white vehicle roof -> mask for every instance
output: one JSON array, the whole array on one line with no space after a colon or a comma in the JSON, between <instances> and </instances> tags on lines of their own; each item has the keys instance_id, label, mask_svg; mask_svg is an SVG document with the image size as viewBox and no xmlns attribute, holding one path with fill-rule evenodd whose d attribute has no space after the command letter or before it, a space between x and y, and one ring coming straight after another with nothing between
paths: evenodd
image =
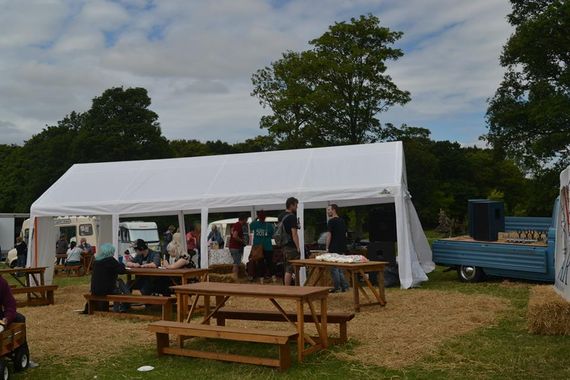
<instances>
[{"instance_id":1,"label":"white vehicle roof","mask_svg":"<svg viewBox=\"0 0 570 380\"><path fill-rule=\"evenodd\" d=\"M157 229L157 223L153 222L131 221L129 222L122 222L118 225L121 227L124 227L128 229Z\"/></svg>"}]
</instances>

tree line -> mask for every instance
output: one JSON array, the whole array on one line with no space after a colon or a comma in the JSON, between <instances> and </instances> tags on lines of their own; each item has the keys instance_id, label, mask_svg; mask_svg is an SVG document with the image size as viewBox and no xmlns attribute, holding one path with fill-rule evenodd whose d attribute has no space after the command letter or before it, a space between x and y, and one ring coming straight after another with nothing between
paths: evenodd
<instances>
[{"instance_id":1,"label":"tree line","mask_svg":"<svg viewBox=\"0 0 570 380\"><path fill-rule=\"evenodd\" d=\"M505 78L490 101L487 116L489 133L483 137L489 144L489 148L468 147L452 141L433 141L429 130L419 127L381 122L381 114L394 105L405 105L413 95L398 86L386 72L388 63L397 61L404 53L394 45L403 34L384 27L376 16L368 15L331 25L323 35L309 42L309 49L299 52L287 51L279 59L252 74L253 94L270 113L260 119L260 125L267 133L233 144L222 141L169 140L163 137L157 114L151 109L151 100L144 88L110 88L94 99L87 112L71 112L55 125L48 126L21 145L0 145L0 173L3 183L0 187L0 211L5 212L28 212L31 203L75 163L187 157L403 140L406 160L408 185L421 220L425 227L435 227L441 210L460 222L466 220L467 200L473 198L504 199L507 213L517 215L549 215L557 191L559 170L567 164L570 120L570 96L568 56L570 41L564 30L570 30L570 3L553 0L511 0L513 11L508 19L516 30L505 45L500 62L506 69Z\"/></svg>"}]
</instances>

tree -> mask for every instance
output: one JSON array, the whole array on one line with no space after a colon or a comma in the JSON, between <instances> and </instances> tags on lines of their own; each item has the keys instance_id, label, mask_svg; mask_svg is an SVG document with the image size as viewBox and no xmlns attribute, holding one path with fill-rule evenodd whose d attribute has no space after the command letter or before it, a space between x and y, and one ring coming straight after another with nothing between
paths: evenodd
<instances>
[{"instance_id":1,"label":"tree","mask_svg":"<svg viewBox=\"0 0 570 380\"><path fill-rule=\"evenodd\" d=\"M399 89L387 73L386 61L399 59L403 54L401 50L391 47L403 35L380 25L380 20L372 14L332 25L322 36L309 42L313 49L301 52L285 52L281 59L258 71L252 77L253 88L252 95L258 97L261 105L272 109L272 114L262 117L260 126L269 130L270 134L281 147L294 148L298 147L364 143L378 141L382 129L378 115L396 104L406 104L410 99L410 93Z\"/></svg>"},{"instance_id":2,"label":"tree","mask_svg":"<svg viewBox=\"0 0 570 380\"><path fill-rule=\"evenodd\" d=\"M503 80L489 104L487 115L489 130L486 139L496 148L509 157L513 158L527 170L536 172L546 165L560 168L570 162L570 2L558 0L511 0L512 12L507 19L516 29L505 45L500 59L501 63L506 69Z\"/></svg>"},{"instance_id":3,"label":"tree","mask_svg":"<svg viewBox=\"0 0 570 380\"><path fill-rule=\"evenodd\" d=\"M173 155L166 138L162 135L157 113L149 109L151 101L145 88L129 88L115 87L107 90L100 96L93 99L92 107L84 116L84 121L73 149L74 157L76 162L92 162L167 158Z\"/></svg>"}]
</instances>

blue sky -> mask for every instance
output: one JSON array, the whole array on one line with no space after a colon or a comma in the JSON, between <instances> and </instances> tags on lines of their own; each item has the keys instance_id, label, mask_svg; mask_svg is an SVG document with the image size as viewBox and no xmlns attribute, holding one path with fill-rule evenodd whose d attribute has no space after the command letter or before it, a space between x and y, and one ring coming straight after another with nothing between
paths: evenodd
<instances>
[{"instance_id":1,"label":"blue sky","mask_svg":"<svg viewBox=\"0 0 570 380\"><path fill-rule=\"evenodd\" d=\"M152 107L159 115L163 133L169 138L219 139L235 142L263 133L258 127L259 119L266 112L251 95L251 73L279 58L282 51L307 49L307 42L323 33L330 24L368 13L376 14L385 26L405 32L398 46L406 53L402 59L389 65L389 72L399 87L412 92L412 102L380 116L382 122L404 123L431 129L434 138L454 140L473 145L485 131L486 99L493 95L503 73L498 61L501 48L512 31L505 18L509 10L508 0L378 0L280 1L242 0L198 1L177 0L161 1L139 0L0 0L0 143L20 143L71 112L89 110L91 99L112 86L141 86L148 89L153 102Z\"/></svg>"}]
</instances>

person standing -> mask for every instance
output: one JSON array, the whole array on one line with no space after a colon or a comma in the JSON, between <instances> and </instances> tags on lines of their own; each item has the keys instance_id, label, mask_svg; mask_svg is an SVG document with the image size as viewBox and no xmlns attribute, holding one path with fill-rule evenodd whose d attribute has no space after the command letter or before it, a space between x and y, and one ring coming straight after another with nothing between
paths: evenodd
<instances>
[{"instance_id":1,"label":"person standing","mask_svg":"<svg viewBox=\"0 0 570 380\"><path fill-rule=\"evenodd\" d=\"M272 223L266 223L266 213L262 210L257 212L257 220L253 222L250 226L253 236L253 246L257 246L259 245L263 247L263 252L265 267L265 279L273 278L275 282L275 274L273 262L273 248L272 239L274 232L274 227Z\"/></svg>"},{"instance_id":2,"label":"person standing","mask_svg":"<svg viewBox=\"0 0 570 380\"><path fill-rule=\"evenodd\" d=\"M61 234L59 239L56 243L56 255L66 255L67 254L68 246L68 242L66 238L65 234ZM57 257L57 265L63 265L65 261L65 257L61 256Z\"/></svg>"},{"instance_id":3,"label":"person standing","mask_svg":"<svg viewBox=\"0 0 570 380\"><path fill-rule=\"evenodd\" d=\"M239 216L238 221L232 226L231 231L231 235L229 245L230 252L233 260L233 264L232 273L234 279L237 283L239 271L239 267L242 261L243 253L246 242L243 231L244 227L247 223L248 216L244 214Z\"/></svg>"},{"instance_id":4,"label":"person standing","mask_svg":"<svg viewBox=\"0 0 570 380\"><path fill-rule=\"evenodd\" d=\"M283 246L284 274L284 285L291 285L291 281L293 276L293 268L289 262L290 260L299 259L300 257L300 246L298 233L299 225L296 213L297 211L299 201L295 197L291 197L286 200L286 211L280 215L278 219L280 223L282 223L285 235L287 235L286 242Z\"/></svg>"},{"instance_id":5,"label":"person standing","mask_svg":"<svg viewBox=\"0 0 570 380\"><path fill-rule=\"evenodd\" d=\"M17 252L17 262L16 266L20 268L25 268L26 264L27 256L27 246L26 242L19 235L16 239L16 243L15 248Z\"/></svg>"},{"instance_id":6,"label":"person standing","mask_svg":"<svg viewBox=\"0 0 570 380\"><path fill-rule=\"evenodd\" d=\"M326 249L329 253L346 254L347 250L347 239L346 241L347 230L346 225L343 219L339 217L338 212L339 210L337 204L332 204L327 207L327 214L329 218L327 225L328 232L326 242ZM336 267L331 268L331 273L334 289L331 290L331 294L340 291L345 292L349 287L342 270Z\"/></svg>"}]
</instances>

